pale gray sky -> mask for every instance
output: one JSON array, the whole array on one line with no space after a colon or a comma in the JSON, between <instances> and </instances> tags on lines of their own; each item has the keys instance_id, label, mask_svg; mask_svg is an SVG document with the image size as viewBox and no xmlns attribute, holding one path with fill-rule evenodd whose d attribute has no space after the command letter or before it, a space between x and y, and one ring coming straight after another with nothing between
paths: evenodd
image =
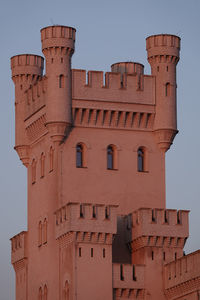
<instances>
[{"instance_id":1,"label":"pale gray sky","mask_svg":"<svg viewBox=\"0 0 200 300\"><path fill-rule=\"evenodd\" d=\"M199 53L200 49L200 0L185 1L181 0L86 0L59 0L55 1L49 0L8 0L1 1L0 8L1 53L0 60L1 87L0 134L1 142L0 229L1 252L0 261L0 300L9 300L14 299L14 272L10 264L10 245L9 238L26 228L26 170L22 165L13 149L14 143L14 86L10 77L10 56L22 53L32 53L41 55L40 28L55 24L59 24L76 27L77 31L76 44L76 52L73 57L73 67L90 70L98 70L109 71L111 63L130 60L141 62L145 65L145 73L149 73L150 69L146 59L145 40L148 35L163 33L175 34L181 36L181 59L178 65L178 124L179 132L173 145L167 155L166 167L167 197L167 208L191 209L190 218L190 229L191 237L188 241L186 248L187 253L200 247L200 241L198 229L199 225L200 196L199 189L199 177L200 161L198 156L200 147L199 130L199 119L200 101L199 97L200 77L199 73L200 67Z\"/></svg>"}]
</instances>

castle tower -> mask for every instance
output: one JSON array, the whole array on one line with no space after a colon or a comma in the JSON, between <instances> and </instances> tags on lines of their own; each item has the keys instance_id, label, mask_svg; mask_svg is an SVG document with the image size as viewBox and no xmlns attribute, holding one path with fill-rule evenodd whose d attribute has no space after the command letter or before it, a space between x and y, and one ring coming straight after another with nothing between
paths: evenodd
<instances>
[{"instance_id":1,"label":"castle tower","mask_svg":"<svg viewBox=\"0 0 200 300\"><path fill-rule=\"evenodd\" d=\"M25 129L25 123L24 123L26 107L26 97L25 91L31 86L38 81L38 79L42 77L43 71L43 63L44 59L41 56L29 54L24 54L22 55L16 55L11 58L11 62L12 78L15 85L15 148L18 154L24 165L28 165L28 143L26 134Z\"/></svg>"},{"instance_id":2,"label":"castle tower","mask_svg":"<svg viewBox=\"0 0 200 300\"><path fill-rule=\"evenodd\" d=\"M16 108L16 149L23 163L27 166L28 186L28 222L27 231L23 231L11 238L12 248L11 260L16 274L16 300L88 300L123 300L127 299L138 300L166 300L166 287L169 299L178 300L173 295L173 290L177 281L182 285L187 269L187 264L194 258L184 259L183 248L188 235L188 211L165 210L165 152L170 146L177 131L176 116L176 65L179 58L180 38L170 35L160 35L147 38L148 59L152 69L152 75L144 75L144 65L134 62L121 62L113 64L103 80L103 72L78 69L71 71L71 58L74 51L75 29L64 26L50 26L41 30L42 50L45 56L46 74L42 76L43 58L35 55L19 55L11 58L12 77L15 84ZM190 270L190 278L200 278L197 271ZM191 283L192 293L195 286ZM195 265L199 254L195 258Z\"/></svg>"},{"instance_id":3,"label":"castle tower","mask_svg":"<svg viewBox=\"0 0 200 300\"><path fill-rule=\"evenodd\" d=\"M180 38L173 35L162 34L160 35L155 35L151 36L146 39L146 47L148 55L148 60L151 66L151 72L154 77L155 75L156 101L156 114L154 127L156 138L160 148L167 151L172 143L174 138L177 133L177 121L176 98L176 66L179 60L180 42Z\"/></svg>"},{"instance_id":4,"label":"castle tower","mask_svg":"<svg viewBox=\"0 0 200 300\"><path fill-rule=\"evenodd\" d=\"M42 50L45 56L46 65L47 89L47 120L46 125L52 136L57 139L62 139L72 125L71 111L72 107L71 73L71 58L74 52L75 36L76 29L64 26L51 26L42 29L41 32Z\"/></svg>"}]
</instances>

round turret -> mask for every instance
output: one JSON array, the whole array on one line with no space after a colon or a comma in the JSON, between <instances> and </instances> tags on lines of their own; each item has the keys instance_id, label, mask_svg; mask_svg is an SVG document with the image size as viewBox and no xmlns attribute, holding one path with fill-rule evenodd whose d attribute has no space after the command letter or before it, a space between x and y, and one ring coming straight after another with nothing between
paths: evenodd
<instances>
[{"instance_id":1,"label":"round turret","mask_svg":"<svg viewBox=\"0 0 200 300\"><path fill-rule=\"evenodd\" d=\"M41 31L42 50L44 54L45 49L54 48L65 48L70 49L72 53L74 52L75 44L75 37L76 29L72 28L73 27L61 26L51 26L41 29Z\"/></svg>"},{"instance_id":2,"label":"round turret","mask_svg":"<svg viewBox=\"0 0 200 300\"><path fill-rule=\"evenodd\" d=\"M154 77L155 75L156 108L156 112L154 126L155 135L159 146L161 150L167 151L172 143L175 136L177 132L177 123L176 100L176 66L179 60L180 44L180 39L178 36L166 34L160 34L151 36L146 39L146 48L148 56L148 61L151 66L151 72Z\"/></svg>"},{"instance_id":3,"label":"round turret","mask_svg":"<svg viewBox=\"0 0 200 300\"><path fill-rule=\"evenodd\" d=\"M72 27L62 26L52 26L41 29L41 34L42 50L45 56L46 66L47 88L47 100L46 104L47 110L47 120L46 125L50 133L51 137L55 140L59 141L63 139L65 135L70 130L72 121L71 111L72 103L72 97L71 58L75 48L75 34L76 30Z\"/></svg>"},{"instance_id":4,"label":"round turret","mask_svg":"<svg viewBox=\"0 0 200 300\"><path fill-rule=\"evenodd\" d=\"M144 65L141 64L136 62L117 62L119 63L112 64L111 67L111 71L113 72L122 73L120 74L129 73L131 74L136 73L138 75L143 75L144 73Z\"/></svg>"},{"instance_id":5,"label":"round turret","mask_svg":"<svg viewBox=\"0 0 200 300\"><path fill-rule=\"evenodd\" d=\"M161 34L159 35L155 35L149 36L146 40L146 48L148 55L148 59L152 58L150 57L161 56L172 56L177 58L176 63L177 63L179 59L180 43L180 39L178 36L166 34Z\"/></svg>"},{"instance_id":6,"label":"round turret","mask_svg":"<svg viewBox=\"0 0 200 300\"><path fill-rule=\"evenodd\" d=\"M18 55L11 57L11 62L12 78L16 77L14 76L31 75L42 76L43 71L44 61L43 57L37 55L29 54L20 54L22 55Z\"/></svg>"}]
</instances>

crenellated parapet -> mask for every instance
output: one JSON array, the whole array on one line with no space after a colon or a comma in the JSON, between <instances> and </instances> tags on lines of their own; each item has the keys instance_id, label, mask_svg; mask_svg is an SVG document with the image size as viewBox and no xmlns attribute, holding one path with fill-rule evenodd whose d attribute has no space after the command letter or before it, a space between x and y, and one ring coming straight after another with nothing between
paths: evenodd
<instances>
[{"instance_id":1,"label":"crenellated parapet","mask_svg":"<svg viewBox=\"0 0 200 300\"><path fill-rule=\"evenodd\" d=\"M23 231L21 232L10 239L11 241L11 260L12 264L14 264L27 258L28 253L27 252L27 232L25 231Z\"/></svg>"},{"instance_id":2,"label":"crenellated parapet","mask_svg":"<svg viewBox=\"0 0 200 300\"><path fill-rule=\"evenodd\" d=\"M110 243L112 243L112 235L116 233L116 225L117 227L116 218L116 213L117 205L97 205L87 204L73 203L69 203L64 206L55 212L55 229L56 239L57 239L66 234L72 232L77 232L76 237L77 241L81 242L86 241L95 242L106 242L106 240Z\"/></svg>"},{"instance_id":3,"label":"crenellated parapet","mask_svg":"<svg viewBox=\"0 0 200 300\"><path fill-rule=\"evenodd\" d=\"M156 209L142 208L132 213L132 244L133 250L137 250L146 246L153 247L151 246L162 247L175 247L183 249L186 240L189 234L188 216L189 211L183 210L178 211L169 209Z\"/></svg>"},{"instance_id":4,"label":"crenellated parapet","mask_svg":"<svg viewBox=\"0 0 200 300\"><path fill-rule=\"evenodd\" d=\"M110 101L122 103L133 103L140 104L155 105L155 81L154 77L147 75L140 75L139 78L137 73L124 73L122 77L120 72L109 72L105 73L105 82L104 84L103 72L97 71L89 71L87 74L85 70L72 69L72 99L89 100L97 101L99 100L106 101L104 102Z\"/></svg>"},{"instance_id":5,"label":"crenellated parapet","mask_svg":"<svg viewBox=\"0 0 200 300\"><path fill-rule=\"evenodd\" d=\"M149 36L146 40L146 49L148 52L148 59L151 65L151 60L155 60L159 63L165 62L168 63L173 63L177 64L179 60L180 44L180 39L178 36L167 34L159 34L161 35L157 35Z\"/></svg>"},{"instance_id":6,"label":"crenellated parapet","mask_svg":"<svg viewBox=\"0 0 200 300\"><path fill-rule=\"evenodd\" d=\"M181 297L187 294L197 293L199 289L200 283L200 250L192 253L188 255L182 257L172 262L165 265L164 268L164 279L165 293L168 299L176 299Z\"/></svg>"},{"instance_id":7,"label":"crenellated parapet","mask_svg":"<svg viewBox=\"0 0 200 300\"><path fill-rule=\"evenodd\" d=\"M27 119L33 115L34 113L38 112L41 108L45 106L46 101L45 97L46 89L46 77L44 77L42 78L32 85L25 91L26 97L26 102L25 119Z\"/></svg>"},{"instance_id":8,"label":"crenellated parapet","mask_svg":"<svg viewBox=\"0 0 200 300\"><path fill-rule=\"evenodd\" d=\"M114 263L113 266L113 287L115 298L113 299L141 299L139 298L143 299L145 295L145 266L141 265L122 264L118 264Z\"/></svg>"}]
</instances>

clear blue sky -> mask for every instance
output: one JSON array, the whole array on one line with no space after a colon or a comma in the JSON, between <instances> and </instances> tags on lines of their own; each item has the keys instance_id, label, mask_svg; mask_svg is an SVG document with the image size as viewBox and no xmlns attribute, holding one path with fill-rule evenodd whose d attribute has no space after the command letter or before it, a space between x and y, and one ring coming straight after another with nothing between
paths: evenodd
<instances>
[{"instance_id":1,"label":"clear blue sky","mask_svg":"<svg viewBox=\"0 0 200 300\"><path fill-rule=\"evenodd\" d=\"M49 0L9 0L1 1L0 12L1 50L0 62L1 86L0 134L1 142L0 203L0 245L1 249L0 264L0 300L9 300L14 299L14 272L10 264L10 245L9 238L26 228L26 170L22 165L13 149L14 143L14 87L10 75L10 57L17 54L24 53L41 54L40 29L46 26L57 24L72 26L77 29L76 46L76 52L73 58L73 67L91 70L99 70L108 71L112 62L132 60L145 64L145 72L149 74L150 70L146 59L145 38L151 34L166 33L179 35L182 39L181 58L177 68L178 92L178 124L179 132L173 145L167 155L166 165L167 199L167 208L191 209L190 218L190 230L191 236L186 247L186 253L200 248L200 241L198 229L199 225L200 196L199 187L199 171L200 167L199 152L200 147L199 130L199 120L200 102L199 95L200 77L199 73L200 67L199 53L200 49L200 0L185 1L181 0L83 0L59 0L55 1Z\"/></svg>"}]
</instances>

